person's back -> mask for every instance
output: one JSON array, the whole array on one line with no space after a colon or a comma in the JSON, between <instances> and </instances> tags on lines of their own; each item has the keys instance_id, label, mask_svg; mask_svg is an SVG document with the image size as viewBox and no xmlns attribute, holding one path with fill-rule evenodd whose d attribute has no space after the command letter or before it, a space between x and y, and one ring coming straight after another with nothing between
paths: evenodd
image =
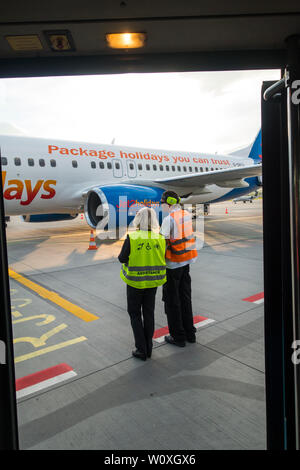
<instances>
[{"instance_id":1,"label":"person's back","mask_svg":"<svg viewBox=\"0 0 300 470\"><path fill-rule=\"evenodd\" d=\"M156 287L165 284L166 272L165 252L166 246L165 238L160 234L150 231L140 230L129 234L130 244L130 256L127 264L124 263L120 274L122 279L129 285L138 289Z\"/></svg>"},{"instance_id":2,"label":"person's back","mask_svg":"<svg viewBox=\"0 0 300 470\"><path fill-rule=\"evenodd\" d=\"M189 264L197 257L196 245L196 241L193 230L192 223L192 219L191 215L188 211L184 210L179 207L172 211L170 213L169 217L173 219L174 223L173 228L169 236L166 254L166 259L172 263L180 263L177 267Z\"/></svg>"},{"instance_id":3,"label":"person's back","mask_svg":"<svg viewBox=\"0 0 300 470\"><path fill-rule=\"evenodd\" d=\"M157 287L163 285L166 281L166 263L165 258L166 242L164 237L160 234L155 232L152 228L158 228L158 224L154 210L147 208L143 208L137 214L133 223L139 230L129 233L123 245L122 250L119 256L119 260L123 263L120 274L121 279L127 284L127 308L130 318L135 340L136 350L132 352L132 355L145 361L147 357L151 357L153 344L152 340L154 332L154 317L155 299Z\"/></svg>"},{"instance_id":4,"label":"person's back","mask_svg":"<svg viewBox=\"0 0 300 470\"><path fill-rule=\"evenodd\" d=\"M185 346L185 341L195 342L195 329L193 323L192 296L190 270L190 264L194 263L197 257L196 240L193 231L191 214L187 211L183 210L179 204L180 198L174 191L166 191L161 198L161 204L166 205L169 214L163 221L160 233L164 235L167 241L166 261L167 267L167 281L163 287L163 299L165 303L165 311L167 316L170 335L165 336L166 342L182 347Z\"/></svg>"}]
</instances>

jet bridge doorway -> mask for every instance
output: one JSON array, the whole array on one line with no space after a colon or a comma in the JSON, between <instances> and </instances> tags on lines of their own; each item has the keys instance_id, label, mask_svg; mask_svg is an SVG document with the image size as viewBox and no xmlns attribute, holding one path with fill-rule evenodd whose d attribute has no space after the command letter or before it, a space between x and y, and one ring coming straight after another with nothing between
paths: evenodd
<instances>
[{"instance_id":1,"label":"jet bridge doorway","mask_svg":"<svg viewBox=\"0 0 300 470\"><path fill-rule=\"evenodd\" d=\"M264 256L265 336L265 364L267 439L267 448L272 450L287 449L299 450L299 439L300 423L299 419L300 367L299 343L300 337L300 279L299 274L300 238L300 193L299 189L300 175L300 122L298 90L300 82L299 53L299 37L291 37L287 39L288 55L288 64L282 72L282 79L278 82L264 82L262 89L262 144L264 196L263 200Z\"/></svg>"},{"instance_id":2,"label":"jet bridge doorway","mask_svg":"<svg viewBox=\"0 0 300 470\"><path fill-rule=\"evenodd\" d=\"M274 83L264 83L262 93L262 140L264 195L264 259L265 281L265 347L266 375L267 431L267 449L299 449L299 369L296 345L300 339L299 328L299 225L299 186L300 166L297 156L299 149L299 103L293 102L295 81L300 78L298 58L298 42L292 39L290 60L283 79L274 88L270 88ZM1 382L0 400L7 405L1 408L0 448L16 449L18 445L18 432L16 418L12 340L10 306L7 272L7 256L1 183L0 181L1 259L1 287L4 294L1 298L0 348L1 358L0 362ZM133 171L132 177L135 177L135 168L128 168ZM274 186L278 190L274 194Z\"/></svg>"}]
</instances>

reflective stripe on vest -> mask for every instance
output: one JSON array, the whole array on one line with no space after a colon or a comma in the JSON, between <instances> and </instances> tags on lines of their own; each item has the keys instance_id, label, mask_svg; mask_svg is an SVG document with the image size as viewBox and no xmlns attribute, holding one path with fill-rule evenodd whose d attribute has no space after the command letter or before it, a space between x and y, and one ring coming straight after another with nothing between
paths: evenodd
<instances>
[{"instance_id":1,"label":"reflective stripe on vest","mask_svg":"<svg viewBox=\"0 0 300 470\"><path fill-rule=\"evenodd\" d=\"M165 239L162 235L151 232L138 231L129 234L130 242L130 253L128 265L123 264L120 274L122 280L132 287L141 288L150 288L160 286L166 282L166 268L165 255L166 243Z\"/></svg>"},{"instance_id":2,"label":"reflective stripe on vest","mask_svg":"<svg viewBox=\"0 0 300 470\"><path fill-rule=\"evenodd\" d=\"M167 259L173 262L181 262L189 260L197 257L196 240L193 233L192 222L192 218L190 214L183 210L179 210L171 213L170 215L173 219L177 230L177 238L169 238L166 254Z\"/></svg>"},{"instance_id":3,"label":"reflective stripe on vest","mask_svg":"<svg viewBox=\"0 0 300 470\"><path fill-rule=\"evenodd\" d=\"M129 280L141 282L146 281L161 280L165 279L166 274L164 273L160 275L155 275L156 272L151 271L154 273L150 275L134 276L129 275L124 268L125 267L122 267L122 271L127 280Z\"/></svg>"},{"instance_id":4,"label":"reflective stripe on vest","mask_svg":"<svg viewBox=\"0 0 300 470\"><path fill-rule=\"evenodd\" d=\"M166 266L167 265L164 265L160 266L139 266L138 268L133 266L127 266L127 270L130 271L141 271L158 270L164 270Z\"/></svg>"}]
</instances>

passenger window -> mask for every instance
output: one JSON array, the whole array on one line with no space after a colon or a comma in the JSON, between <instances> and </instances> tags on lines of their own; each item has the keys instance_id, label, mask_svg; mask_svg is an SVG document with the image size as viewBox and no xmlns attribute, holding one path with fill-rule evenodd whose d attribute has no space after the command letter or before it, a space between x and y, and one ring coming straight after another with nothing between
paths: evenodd
<instances>
[{"instance_id":1,"label":"passenger window","mask_svg":"<svg viewBox=\"0 0 300 470\"><path fill-rule=\"evenodd\" d=\"M200 172L203 172L203 167L200 167Z\"/></svg>"},{"instance_id":2,"label":"passenger window","mask_svg":"<svg viewBox=\"0 0 300 470\"><path fill-rule=\"evenodd\" d=\"M169 165L166 165L166 171L169 171Z\"/></svg>"},{"instance_id":3,"label":"passenger window","mask_svg":"<svg viewBox=\"0 0 300 470\"><path fill-rule=\"evenodd\" d=\"M116 169L120 169L120 163L119 162L115 162L115 167Z\"/></svg>"},{"instance_id":4,"label":"passenger window","mask_svg":"<svg viewBox=\"0 0 300 470\"><path fill-rule=\"evenodd\" d=\"M135 164L131 163L130 162L129 167L132 171L134 169L134 165ZM108 164L109 166L109 163Z\"/></svg>"},{"instance_id":5,"label":"passenger window","mask_svg":"<svg viewBox=\"0 0 300 470\"><path fill-rule=\"evenodd\" d=\"M197 174L198 170L198 167L195 167L195 171Z\"/></svg>"},{"instance_id":6,"label":"passenger window","mask_svg":"<svg viewBox=\"0 0 300 470\"><path fill-rule=\"evenodd\" d=\"M186 172L187 170L186 166L183 166L183 171Z\"/></svg>"},{"instance_id":7,"label":"passenger window","mask_svg":"<svg viewBox=\"0 0 300 470\"><path fill-rule=\"evenodd\" d=\"M51 167L56 167L56 160L51 159L50 162Z\"/></svg>"},{"instance_id":8,"label":"passenger window","mask_svg":"<svg viewBox=\"0 0 300 470\"><path fill-rule=\"evenodd\" d=\"M96 164L93 160L91 163L91 168L94 169L96 168Z\"/></svg>"},{"instance_id":9,"label":"passenger window","mask_svg":"<svg viewBox=\"0 0 300 470\"><path fill-rule=\"evenodd\" d=\"M176 171L176 170L175 166L172 166L172 171Z\"/></svg>"},{"instance_id":10,"label":"passenger window","mask_svg":"<svg viewBox=\"0 0 300 470\"><path fill-rule=\"evenodd\" d=\"M178 173L179 172L181 171L181 167L179 166L177 166Z\"/></svg>"},{"instance_id":11,"label":"passenger window","mask_svg":"<svg viewBox=\"0 0 300 470\"><path fill-rule=\"evenodd\" d=\"M108 169L112 169L112 165L111 162L107 162L107 167Z\"/></svg>"},{"instance_id":12,"label":"passenger window","mask_svg":"<svg viewBox=\"0 0 300 470\"><path fill-rule=\"evenodd\" d=\"M14 162L16 166L21 166L21 159L17 157L15 159L14 157Z\"/></svg>"},{"instance_id":13,"label":"passenger window","mask_svg":"<svg viewBox=\"0 0 300 470\"><path fill-rule=\"evenodd\" d=\"M193 171L192 167L189 167L189 172L192 172Z\"/></svg>"},{"instance_id":14,"label":"passenger window","mask_svg":"<svg viewBox=\"0 0 300 470\"><path fill-rule=\"evenodd\" d=\"M150 165L148 164L146 164L146 170L150 171L148 170L150 170Z\"/></svg>"},{"instance_id":15,"label":"passenger window","mask_svg":"<svg viewBox=\"0 0 300 470\"><path fill-rule=\"evenodd\" d=\"M157 171L155 170L157 170L157 165L155 164L153 164L153 170Z\"/></svg>"},{"instance_id":16,"label":"passenger window","mask_svg":"<svg viewBox=\"0 0 300 470\"><path fill-rule=\"evenodd\" d=\"M165 170L164 169L163 165L159 165L160 172L161 171Z\"/></svg>"},{"instance_id":17,"label":"passenger window","mask_svg":"<svg viewBox=\"0 0 300 470\"><path fill-rule=\"evenodd\" d=\"M5 157L1 157L1 162L2 166L7 165L7 158Z\"/></svg>"},{"instance_id":18,"label":"passenger window","mask_svg":"<svg viewBox=\"0 0 300 470\"><path fill-rule=\"evenodd\" d=\"M77 168L78 166L78 162L76 160L72 160L72 164L73 168Z\"/></svg>"},{"instance_id":19,"label":"passenger window","mask_svg":"<svg viewBox=\"0 0 300 470\"><path fill-rule=\"evenodd\" d=\"M33 167L34 165L34 159L32 158L28 158L28 166Z\"/></svg>"},{"instance_id":20,"label":"passenger window","mask_svg":"<svg viewBox=\"0 0 300 470\"><path fill-rule=\"evenodd\" d=\"M208 173L209 170L206 166L206 170Z\"/></svg>"},{"instance_id":21,"label":"passenger window","mask_svg":"<svg viewBox=\"0 0 300 470\"><path fill-rule=\"evenodd\" d=\"M138 165L138 169L141 170L142 170L142 165L140 162Z\"/></svg>"},{"instance_id":22,"label":"passenger window","mask_svg":"<svg viewBox=\"0 0 300 470\"><path fill-rule=\"evenodd\" d=\"M44 167L45 167L45 160L43 159L39 159L39 166Z\"/></svg>"},{"instance_id":23,"label":"passenger window","mask_svg":"<svg viewBox=\"0 0 300 470\"><path fill-rule=\"evenodd\" d=\"M102 162L99 162L99 165L100 169L104 169L104 162L100 161Z\"/></svg>"}]
</instances>

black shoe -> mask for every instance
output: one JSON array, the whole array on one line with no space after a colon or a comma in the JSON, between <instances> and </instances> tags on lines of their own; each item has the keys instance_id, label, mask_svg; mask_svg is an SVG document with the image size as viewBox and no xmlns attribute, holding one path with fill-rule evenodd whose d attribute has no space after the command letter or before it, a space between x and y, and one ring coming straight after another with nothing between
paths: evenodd
<instances>
[{"instance_id":1,"label":"black shoe","mask_svg":"<svg viewBox=\"0 0 300 470\"><path fill-rule=\"evenodd\" d=\"M140 360L146 361L146 354L142 352L137 349L134 351L132 351L132 355L137 358L142 359Z\"/></svg>"},{"instance_id":2,"label":"black shoe","mask_svg":"<svg viewBox=\"0 0 300 470\"><path fill-rule=\"evenodd\" d=\"M150 344L146 344L146 354L147 358L151 358L153 348L153 344L152 343Z\"/></svg>"},{"instance_id":3,"label":"black shoe","mask_svg":"<svg viewBox=\"0 0 300 470\"><path fill-rule=\"evenodd\" d=\"M195 343L196 341L196 336L192 337L188 337L187 340L189 343Z\"/></svg>"},{"instance_id":4,"label":"black shoe","mask_svg":"<svg viewBox=\"0 0 300 470\"><path fill-rule=\"evenodd\" d=\"M170 335L166 336L164 338L167 343L175 345L179 347L185 347L185 341L177 341Z\"/></svg>"}]
</instances>

